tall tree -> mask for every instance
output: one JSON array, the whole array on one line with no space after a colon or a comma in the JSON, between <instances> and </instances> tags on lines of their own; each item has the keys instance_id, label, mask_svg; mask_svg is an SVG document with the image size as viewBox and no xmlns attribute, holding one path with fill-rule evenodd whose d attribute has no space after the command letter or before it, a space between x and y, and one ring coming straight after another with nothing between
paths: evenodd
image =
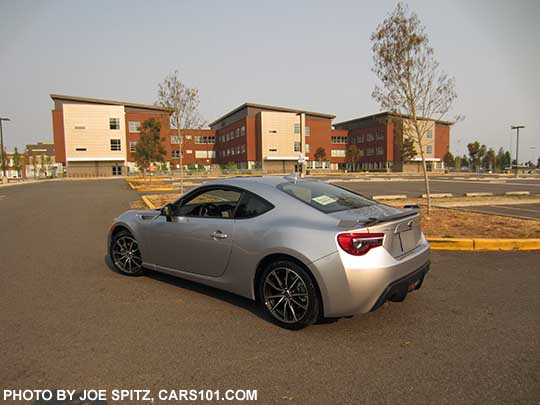
<instances>
[{"instance_id":1,"label":"tall tree","mask_svg":"<svg viewBox=\"0 0 540 405\"><path fill-rule=\"evenodd\" d=\"M468 154L469 152L470 160L473 165L473 170L476 170L476 167L479 160L480 146L479 142L477 141L467 144Z\"/></svg>"},{"instance_id":2,"label":"tall tree","mask_svg":"<svg viewBox=\"0 0 540 405\"><path fill-rule=\"evenodd\" d=\"M360 152L357 146L358 145L353 144L351 146L350 144L346 150L346 158L347 162L351 165L352 171L356 170L356 165L360 158Z\"/></svg>"},{"instance_id":3,"label":"tall tree","mask_svg":"<svg viewBox=\"0 0 540 405\"><path fill-rule=\"evenodd\" d=\"M325 160L326 158L326 152L324 148L322 147L318 147L314 154L314 158L319 162L321 162Z\"/></svg>"},{"instance_id":4,"label":"tall tree","mask_svg":"<svg viewBox=\"0 0 540 405\"><path fill-rule=\"evenodd\" d=\"M22 158L19 152L18 151L17 147L14 148L13 161L13 167L16 171L17 173L17 177L20 177L21 175L22 162Z\"/></svg>"},{"instance_id":5,"label":"tall tree","mask_svg":"<svg viewBox=\"0 0 540 405\"><path fill-rule=\"evenodd\" d=\"M495 169L500 170L504 165L503 166L504 154L504 149L501 147L500 147L497 153L495 163Z\"/></svg>"},{"instance_id":6,"label":"tall tree","mask_svg":"<svg viewBox=\"0 0 540 405\"><path fill-rule=\"evenodd\" d=\"M33 171L34 179L37 178L38 172L38 159L36 154L32 154L31 160L32 168L33 166Z\"/></svg>"},{"instance_id":7,"label":"tall tree","mask_svg":"<svg viewBox=\"0 0 540 405\"><path fill-rule=\"evenodd\" d=\"M489 148L489 149L486 153L486 154L484 158L486 164L486 168L491 171L494 170L496 161L496 154L493 148Z\"/></svg>"},{"instance_id":8,"label":"tall tree","mask_svg":"<svg viewBox=\"0 0 540 405\"><path fill-rule=\"evenodd\" d=\"M454 166L456 170L461 171L462 163L462 158L460 156L456 156L454 160Z\"/></svg>"},{"instance_id":9,"label":"tall tree","mask_svg":"<svg viewBox=\"0 0 540 405\"><path fill-rule=\"evenodd\" d=\"M429 45L428 37L417 15L409 12L405 5L399 2L394 10L377 28L371 37L374 63L373 71L382 83L382 87L376 86L371 96L378 102L382 109L408 116L412 126L412 133L421 158L429 213L431 206L429 183L423 140L427 132L432 129L431 122L421 118L441 119L448 113L457 95L455 88L455 81L439 69L439 65L434 56L434 50Z\"/></svg>"},{"instance_id":10,"label":"tall tree","mask_svg":"<svg viewBox=\"0 0 540 405\"><path fill-rule=\"evenodd\" d=\"M149 166L154 162L163 162L166 152L162 142L165 140L161 138L160 132L161 124L156 118L151 118L141 123L140 137L135 147L135 151L133 155L137 166L141 171L144 177Z\"/></svg>"},{"instance_id":11,"label":"tall tree","mask_svg":"<svg viewBox=\"0 0 540 405\"><path fill-rule=\"evenodd\" d=\"M185 85L179 77L178 71L174 71L173 73L168 75L158 86L158 99L157 104L168 109L171 113L170 120L171 127L175 130L179 143L180 187L180 193L184 192L183 180L184 176L183 157L183 152L185 131L191 129L199 129L206 125L199 111L199 90L196 88L191 88Z\"/></svg>"},{"instance_id":12,"label":"tall tree","mask_svg":"<svg viewBox=\"0 0 540 405\"><path fill-rule=\"evenodd\" d=\"M443 159L445 166L451 168L449 167L454 167L455 160L454 157L450 151L449 151L444 155Z\"/></svg>"}]
</instances>

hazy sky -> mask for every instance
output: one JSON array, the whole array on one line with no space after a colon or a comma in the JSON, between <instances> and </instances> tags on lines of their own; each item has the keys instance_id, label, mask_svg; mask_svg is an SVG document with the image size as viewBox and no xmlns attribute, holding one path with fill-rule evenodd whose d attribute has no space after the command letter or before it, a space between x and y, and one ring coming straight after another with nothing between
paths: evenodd
<instances>
[{"instance_id":1,"label":"hazy sky","mask_svg":"<svg viewBox=\"0 0 540 405\"><path fill-rule=\"evenodd\" d=\"M155 102L157 85L165 75L178 68L187 84L200 88L202 113L208 122L247 101L337 114L336 122L378 112L379 108L370 96L376 79L371 71L370 34L394 7L396 1L139 1L0 1L0 115L10 117L12 122L4 123L4 134L8 149L34 142L52 140L51 111L53 104L48 94L55 93L147 103ZM432 1L415 0L407 2L425 25L441 67L456 78L459 97L449 118L459 114L467 118L452 129L451 151L463 153L467 143L477 139L490 146L510 148L511 124L526 125L520 136L520 160L538 159L540 151L540 1Z\"/></svg>"}]
</instances>

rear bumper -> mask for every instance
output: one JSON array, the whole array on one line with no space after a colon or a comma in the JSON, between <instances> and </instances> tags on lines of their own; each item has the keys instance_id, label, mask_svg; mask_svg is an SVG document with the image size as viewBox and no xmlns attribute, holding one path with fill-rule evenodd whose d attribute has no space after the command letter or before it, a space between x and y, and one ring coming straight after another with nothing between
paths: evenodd
<instances>
[{"instance_id":1,"label":"rear bumper","mask_svg":"<svg viewBox=\"0 0 540 405\"><path fill-rule=\"evenodd\" d=\"M324 317L340 317L369 312L377 308L390 298L397 300L403 295L401 290L408 280L423 279L429 268L430 258L430 249L428 243L422 235L421 243L404 257L395 258L384 248L373 249L364 256L359 257L350 255L342 250L311 263L310 268L319 286L323 303Z\"/></svg>"},{"instance_id":2,"label":"rear bumper","mask_svg":"<svg viewBox=\"0 0 540 405\"><path fill-rule=\"evenodd\" d=\"M387 301L401 302L405 299L408 293L421 288L424 279L430 268L430 263L429 261L414 272L394 281L385 289L371 310L372 311L377 309Z\"/></svg>"}]
</instances>

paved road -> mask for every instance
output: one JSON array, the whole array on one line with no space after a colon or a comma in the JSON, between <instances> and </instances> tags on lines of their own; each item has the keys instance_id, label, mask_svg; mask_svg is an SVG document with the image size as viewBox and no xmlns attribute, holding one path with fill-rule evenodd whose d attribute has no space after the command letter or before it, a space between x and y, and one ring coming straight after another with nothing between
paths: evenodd
<instances>
[{"instance_id":1,"label":"paved road","mask_svg":"<svg viewBox=\"0 0 540 405\"><path fill-rule=\"evenodd\" d=\"M519 218L532 219L540 219L540 204L519 204L515 205L511 204L504 205L482 206L463 207L460 208L470 211L490 214L494 214L506 216L510 216Z\"/></svg>"},{"instance_id":2,"label":"paved road","mask_svg":"<svg viewBox=\"0 0 540 405\"><path fill-rule=\"evenodd\" d=\"M131 279L112 272L104 262L105 236L112 218L139 197L120 180L48 183L0 189L0 245L2 256L0 267L0 388L91 388L212 389L243 388L258 389L259 403L436 403L533 403L540 399L540 307L538 253L433 253L433 269L422 288L401 304L388 304L374 313L331 324L316 325L298 332L283 331L261 319L256 308L245 299L160 274Z\"/></svg>"}]
</instances>

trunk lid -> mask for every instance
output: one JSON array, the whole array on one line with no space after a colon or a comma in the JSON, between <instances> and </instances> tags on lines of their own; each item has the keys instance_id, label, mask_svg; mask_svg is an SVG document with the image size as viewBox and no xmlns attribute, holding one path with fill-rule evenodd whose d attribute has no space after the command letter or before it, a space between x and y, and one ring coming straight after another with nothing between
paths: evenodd
<instances>
[{"instance_id":1,"label":"trunk lid","mask_svg":"<svg viewBox=\"0 0 540 405\"><path fill-rule=\"evenodd\" d=\"M416 248L421 241L421 232L420 217L418 211L414 210L405 210L380 204L377 204L359 209L341 211L329 214L340 221L338 226L352 230L361 228L364 231L371 233L384 233L384 237L383 246L393 257L398 258L405 255Z\"/></svg>"}]
</instances>

